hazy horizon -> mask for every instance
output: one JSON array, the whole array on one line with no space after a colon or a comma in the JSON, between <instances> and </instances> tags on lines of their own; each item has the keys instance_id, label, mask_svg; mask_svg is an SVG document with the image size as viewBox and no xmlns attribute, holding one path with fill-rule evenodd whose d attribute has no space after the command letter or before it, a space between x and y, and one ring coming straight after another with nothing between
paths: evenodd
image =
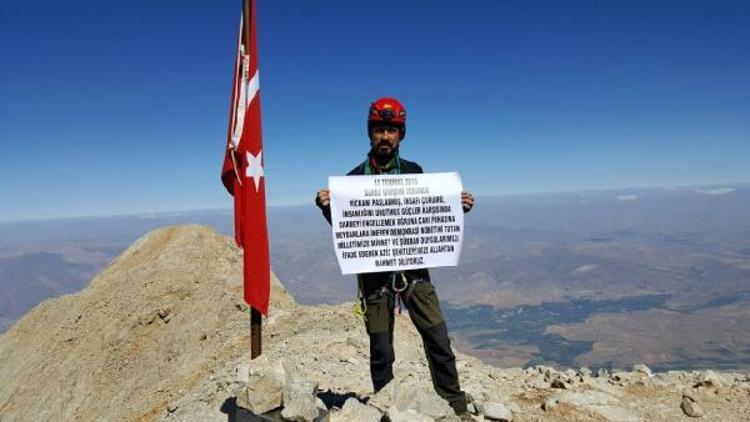
<instances>
[{"instance_id":1,"label":"hazy horizon","mask_svg":"<svg viewBox=\"0 0 750 422\"><path fill-rule=\"evenodd\" d=\"M706 184L680 185L655 185L639 186L617 187L597 189L585 189L525 192L520 193L514 192L484 195L475 195L479 200L521 197L529 197L562 194L574 194L620 192L631 190L652 190L701 189L706 190L705 194L721 194L726 192L720 191L713 192L712 189L721 189L750 186L750 182L734 182ZM97 214L69 215L49 217L13 219L0 219L0 224L20 223L40 221L49 221L115 217L135 217L150 218L154 216L167 216L171 214L226 212L232 215L233 209L229 194L227 193L228 203L224 206L185 209L157 210L148 210L114 214ZM268 204L268 209L283 208L305 207L313 204L313 199L297 203L287 204Z\"/></svg>"}]
</instances>

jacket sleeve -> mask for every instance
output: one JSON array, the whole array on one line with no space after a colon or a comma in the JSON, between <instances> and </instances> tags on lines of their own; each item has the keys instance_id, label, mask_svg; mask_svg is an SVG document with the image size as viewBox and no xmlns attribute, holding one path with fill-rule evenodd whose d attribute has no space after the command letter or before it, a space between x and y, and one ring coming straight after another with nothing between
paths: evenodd
<instances>
[{"instance_id":1,"label":"jacket sleeve","mask_svg":"<svg viewBox=\"0 0 750 422\"><path fill-rule=\"evenodd\" d=\"M322 204L319 200L317 195L316 193L315 199L315 203L320 209L322 213L324 218L326 219L329 224L332 224L331 215L331 211L330 202L328 205L324 206Z\"/></svg>"},{"instance_id":2,"label":"jacket sleeve","mask_svg":"<svg viewBox=\"0 0 750 422\"><path fill-rule=\"evenodd\" d=\"M330 202L328 206L324 206L320 203L316 193L315 202L316 206L320 209L324 217L330 225L331 223L332 225ZM347 176L354 175L360 175L364 174L364 164L360 164L347 173Z\"/></svg>"}]
</instances>

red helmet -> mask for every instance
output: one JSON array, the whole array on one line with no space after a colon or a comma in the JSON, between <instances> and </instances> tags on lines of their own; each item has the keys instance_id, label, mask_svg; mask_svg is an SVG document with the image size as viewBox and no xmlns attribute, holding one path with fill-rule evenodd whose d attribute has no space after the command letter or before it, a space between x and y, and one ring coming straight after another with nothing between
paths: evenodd
<instances>
[{"instance_id":1,"label":"red helmet","mask_svg":"<svg viewBox=\"0 0 750 422\"><path fill-rule=\"evenodd\" d=\"M405 135L406 111L404 107L396 98L385 97L377 100L371 104L368 115L368 134L372 127L384 125L400 127L402 140Z\"/></svg>"}]
</instances>

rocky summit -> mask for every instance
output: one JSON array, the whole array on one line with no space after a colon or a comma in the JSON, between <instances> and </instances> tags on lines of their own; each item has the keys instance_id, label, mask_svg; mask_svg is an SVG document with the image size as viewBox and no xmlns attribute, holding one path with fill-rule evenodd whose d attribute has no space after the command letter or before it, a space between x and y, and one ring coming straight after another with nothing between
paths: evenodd
<instances>
[{"instance_id":1,"label":"rocky summit","mask_svg":"<svg viewBox=\"0 0 750 422\"><path fill-rule=\"evenodd\" d=\"M231 239L199 225L158 229L140 238L81 292L42 302L0 338L0 421L53 420L172 421L245 420L342 421L440 421L462 420L433 390L420 339L405 313L397 317L395 380L375 395L369 380L368 338L351 302L334 306L299 306L273 276L270 313L263 326L263 355L250 360L248 310L242 299L242 254ZM459 352L457 358L462 387L472 396L471 415L462 419L507 421L568 420L590 421L689 420L750 421L750 374L707 371L654 373L644 365L612 372L538 366L527 368L496 368Z\"/></svg>"}]
</instances>

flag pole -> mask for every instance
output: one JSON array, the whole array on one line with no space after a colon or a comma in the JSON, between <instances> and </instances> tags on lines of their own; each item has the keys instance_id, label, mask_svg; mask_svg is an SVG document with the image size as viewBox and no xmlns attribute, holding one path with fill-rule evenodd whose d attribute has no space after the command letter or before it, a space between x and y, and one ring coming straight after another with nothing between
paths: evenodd
<instances>
[{"instance_id":1,"label":"flag pole","mask_svg":"<svg viewBox=\"0 0 750 422\"><path fill-rule=\"evenodd\" d=\"M256 358L262 354L262 322L261 313L254 307L250 306L250 329L251 351L251 360ZM252 14L254 10L251 7L250 0L243 0L243 34L247 51L250 51L251 35L251 28L250 28L253 18ZM243 253L247 253L246 249Z\"/></svg>"}]
</instances>

